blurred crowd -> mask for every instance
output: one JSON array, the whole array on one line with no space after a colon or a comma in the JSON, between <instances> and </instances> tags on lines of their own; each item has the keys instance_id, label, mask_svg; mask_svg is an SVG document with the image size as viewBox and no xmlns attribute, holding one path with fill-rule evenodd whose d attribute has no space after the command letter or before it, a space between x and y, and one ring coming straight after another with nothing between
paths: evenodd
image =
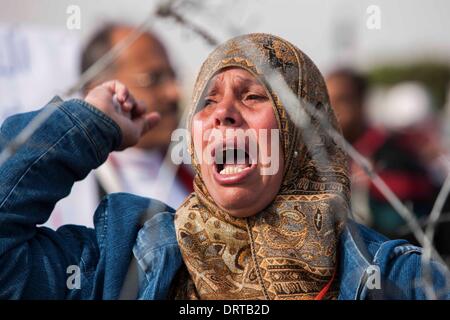
<instances>
[{"instance_id":1,"label":"blurred crowd","mask_svg":"<svg viewBox=\"0 0 450 320\"><path fill-rule=\"evenodd\" d=\"M346 68L342 68L329 73L326 78L331 104L335 111L344 136L361 155L368 159L373 169L409 210L414 213L423 228L427 227L428 219L439 192L449 172L450 164L449 151L444 138L449 120L448 116L449 100L446 106L434 106L432 97L424 84L414 81L405 81L383 88L372 87L365 74ZM391 238L402 238L417 243L405 221L375 186L366 172L351 160L352 184L352 197L353 213L356 219ZM450 238L449 201L446 202L438 222L434 240L437 250L447 258L450 252Z\"/></svg>"}]
</instances>

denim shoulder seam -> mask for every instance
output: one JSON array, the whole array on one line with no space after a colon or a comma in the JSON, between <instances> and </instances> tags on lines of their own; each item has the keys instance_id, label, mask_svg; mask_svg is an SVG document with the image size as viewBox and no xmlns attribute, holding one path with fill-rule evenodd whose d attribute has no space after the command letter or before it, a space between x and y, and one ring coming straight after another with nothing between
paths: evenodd
<instances>
[{"instance_id":1,"label":"denim shoulder seam","mask_svg":"<svg viewBox=\"0 0 450 320\"><path fill-rule=\"evenodd\" d=\"M156 247L151 249L152 250L145 251L145 253L140 257L138 258L142 259L146 257L148 255L155 252L156 251L161 250L163 248L171 246L175 247L179 247L178 242L176 241L174 242L166 243L162 245L160 245ZM134 253L134 250L133 251Z\"/></svg>"},{"instance_id":2,"label":"denim shoulder seam","mask_svg":"<svg viewBox=\"0 0 450 320\"><path fill-rule=\"evenodd\" d=\"M103 225L101 233L100 231L98 242L100 255L101 255L101 251L104 249L105 245L105 240L104 242L107 233L108 225L108 205L104 205L104 210L102 210L100 220L101 218ZM109 200L107 198L102 201L106 201L103 203L109 202Z\"/></svg>"},{"instance_id":3,"label":"denim shoulder seam","mask_svg":"<svg viewBox=\"0 0 450 320\"><path fill-rule=\"evenodd\" d=\"M349 235L352 239L352 241L351 241L361 259L366 262L366 263L370 265L370 261L367 258L361 251L357 243L354 238L354 236L352 232L349 232Z\"/></svg>"},{"instance_id":4,"label":"denim shoulder seam","mask_svg":"<svg viewBox=\"0 0 450 320\"><path fill-rule=\"evenodd\" d=\"M422 254L422 248L409 244L403 244L405 245L396 246L391 254L390 258L398 257L404 255L410 254L413 253Z\"/></svg>"}]
</instances>

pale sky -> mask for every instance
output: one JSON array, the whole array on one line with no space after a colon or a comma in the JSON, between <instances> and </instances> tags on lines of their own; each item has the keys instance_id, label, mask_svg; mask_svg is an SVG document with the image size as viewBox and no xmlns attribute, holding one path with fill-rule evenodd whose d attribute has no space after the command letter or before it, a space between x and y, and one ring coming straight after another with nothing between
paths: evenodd
<instances>
[{"instance_id":1,"label":"pale sky","mask_svg":"<svg viewBox=\"0 0 450 320\"><path fill-rule=\"evenodd\" d=\"M450 62L450 20L447 16L450 12L450 1L446 0L371 0L252 0L248 1L226 0L212 0L204 1L186 0L181 8L181 12L222 41L233 35L252 32L264 32L278 35L292 42L309 55L322 71L332 68L342 55L358 67L365 68L387 61L403 62L425 57ZM157 0L96 0L2 0L2 10L0 10L0 23L5 24L16 23L34 26L66 29L67 15L66 10L69 5L79 5L81 12L81 29L69 31L84 40L102 22L117 20L132 23L139 23L156 6ZM155 19L153 27L168 46L172 57L185 81L191 84L201 64L212 49L201 39L182 28L171 20ZM366 11L370 5L379 6L381 15L381 30L370 30L365 26L369 15ZM347 50L339 50L339 40L348 40L351 44Z\"/></svg>"}]
</instances>

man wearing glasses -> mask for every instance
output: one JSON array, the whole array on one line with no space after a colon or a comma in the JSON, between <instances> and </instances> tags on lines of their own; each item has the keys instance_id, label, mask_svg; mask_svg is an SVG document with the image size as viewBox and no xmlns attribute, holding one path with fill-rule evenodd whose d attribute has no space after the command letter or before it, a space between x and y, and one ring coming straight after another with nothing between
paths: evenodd
<instances>
[{"instance_id":1,"label":"man wearing glasses","mask_svg":"<svg viewBox=\"0 0 450 320\"><path fill-rule=\"evenodd\" d=\"M54 228L68 223L92 226L92 215L99 200L103 195L113 192L128 192L161 200L176 208L192 190L192 175L188 167L182 166L178 167L168 166L164 159L167 152L173 130L177 129L180 94L175 72L170 62L165 48L162 43L153 33L148 32L143 34L130 46L124 50L114 64L101 73L84 87L83 93L87 93L92 88L105 81L114 79L118 80L127 86L137 100L142 100L147 107L149 112L156 111L161 114L161 121L152 133L142 137L137 146L120 153L112 153L104 164L84 181L75 184L70 196L58 203L47 225ZM113 47L133 32L133 28L125 25L111 24L105 26L93 36L83 51L81 59L81 72L85 71ZM161 185L167 186L167 180L174 177L173 182L165 190ZM84 207L80 211L80 203Z\"/></svg>"}]
</instances>

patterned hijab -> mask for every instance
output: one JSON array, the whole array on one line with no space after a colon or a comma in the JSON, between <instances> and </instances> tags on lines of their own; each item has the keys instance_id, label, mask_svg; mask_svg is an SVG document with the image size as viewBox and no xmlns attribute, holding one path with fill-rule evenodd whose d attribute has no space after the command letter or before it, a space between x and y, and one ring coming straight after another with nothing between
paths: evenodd
<instances>
[{"instance_id":1,"label":"patterned hijab","mask_svg":"<svg viewBox=\"0 0 450 320\"><path fill-rule=\"evenodd\" d=\"M273 102L273 107L280 131L280 142L284 152L285 170L281 188L271 204L261 212L249 218L234 218L218 208L205 186L191 144L190 148L196 174L194 181L194 191L177 211L175 221L176 233L185 266L180 272L174 285L175 297L187 299L313 299L331 282L324 299L337 298L339 287L339 279L332 280L336 273L338 240L349 208L349 182L346 158L343 152L321 128L318 113L325 115L328 124L337 129L337 122L328 102L328 95L322 75L312 61L296 47L281 38L266 34L250 34L233 38L216 48L204 63L197 79L188 122L189 128L210 79L226 67L239 67L248 71L264 84ZM307 130L293 123L298 123L300 104L294 106L297 101L311 105L315 111L302 115L309 123ZM294 100L283 97L270 78L269 73L282 80Z\"/></svg>"}]
</instances>

